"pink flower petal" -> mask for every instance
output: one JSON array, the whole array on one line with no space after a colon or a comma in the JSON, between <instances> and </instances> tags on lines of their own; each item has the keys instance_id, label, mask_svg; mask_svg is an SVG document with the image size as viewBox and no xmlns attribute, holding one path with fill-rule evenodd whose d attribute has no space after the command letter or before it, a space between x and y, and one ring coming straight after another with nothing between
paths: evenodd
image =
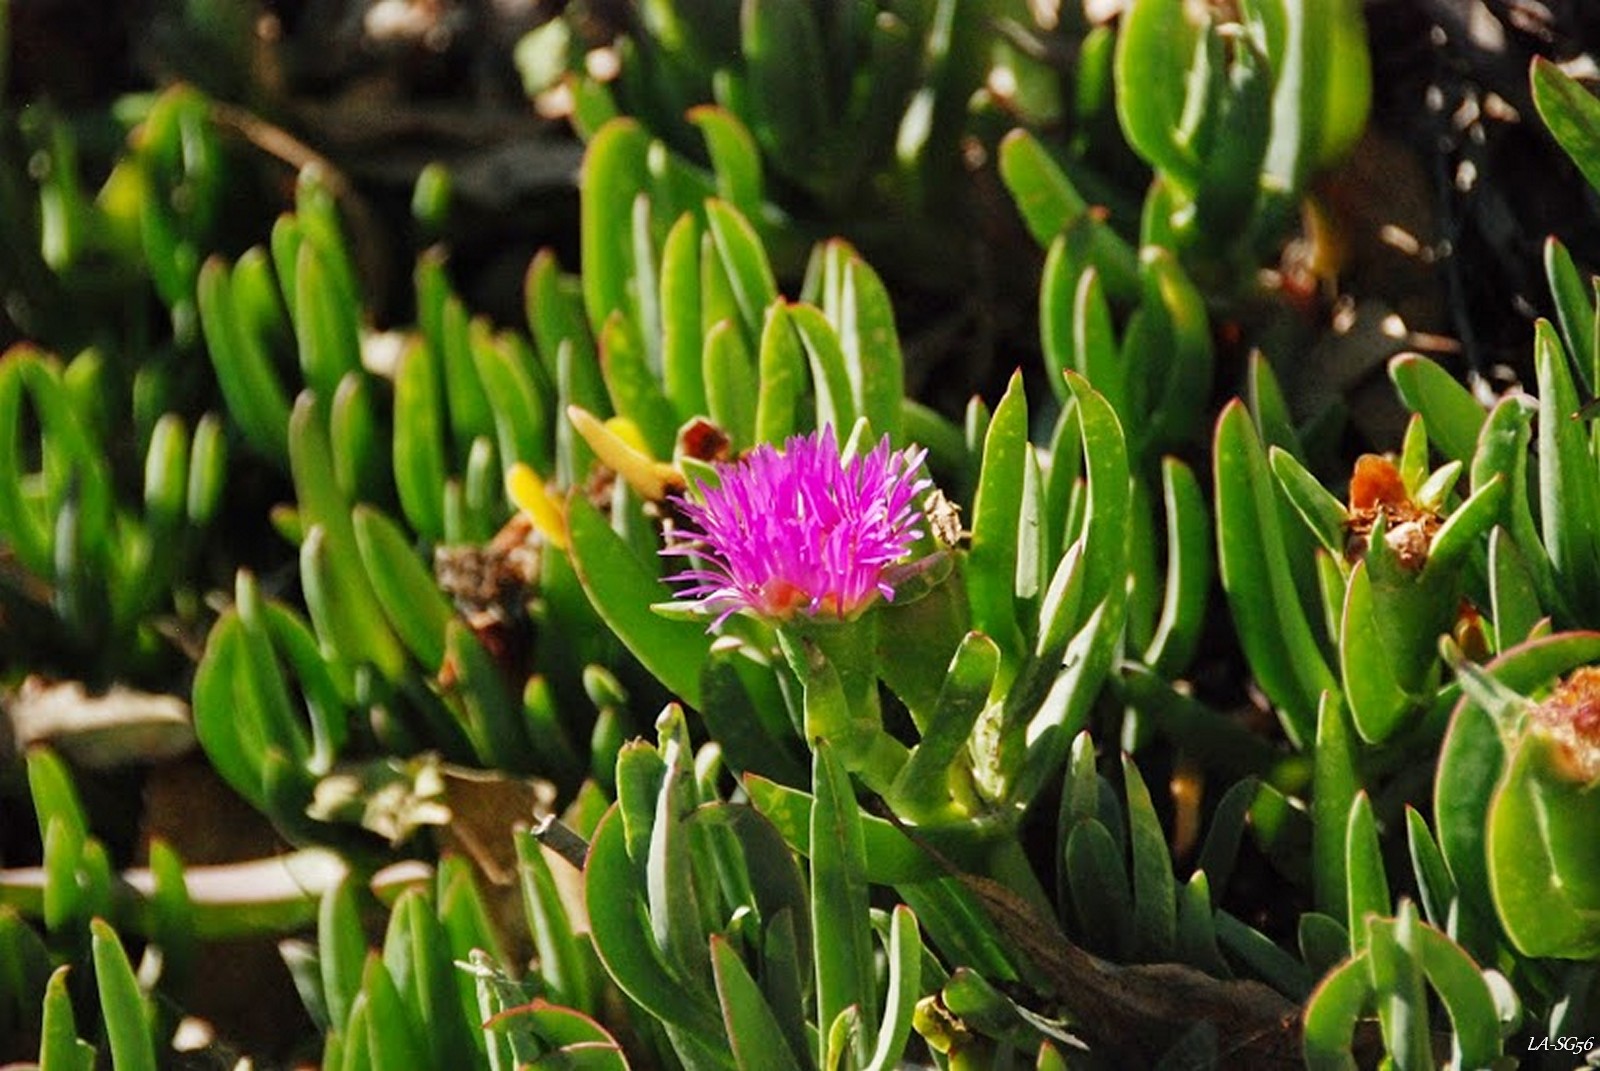
<instances>
[{"instance_id":1,"label":"pink flower petal","mask_svg":"<svg viewBox=\"0 0 1600 1071\"><path fill-rule=\"evenodd\" d=\"M893 587L882 578L886 568L903 558L922 533L916 498L931 482L914 476L927 453L922 450L893 451L886 436L868 455L843 462L832 427L788 440L782 452L764 443L737 463L721 467L719 487L700 486L700 502L686 497L674 500L693 528L671 533L664 555L698 557L696 565L670 578L672 582L689 585L679 592L718 615L713 627L734 612L746 611L772 619L786 619L798 611L813 616L852 617L877 598L893 599Z\"/></svg>"}]
</instances>

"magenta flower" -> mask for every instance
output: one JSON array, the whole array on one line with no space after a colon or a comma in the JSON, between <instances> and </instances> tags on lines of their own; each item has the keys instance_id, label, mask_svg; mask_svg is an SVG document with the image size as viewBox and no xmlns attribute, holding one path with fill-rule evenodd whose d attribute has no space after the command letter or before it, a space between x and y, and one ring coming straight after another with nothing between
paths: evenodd
<instances>
[{"instance_id":1,"label":"magenta flower","mask_svg":"<svg viewBox=\"0 0 1600 1071\"><path fill-rule=\"evenodd\" d=\"M831 426L810 435L790 437L781 453L771 445L760 445L740 461L720 468L720 487L699 486L701 502L685 496L674 501L697 530L672 531L663 555L698 555L703 567L691 568L669 579L690 585L679 593L717 615L712 628L741 609L774 620L787 620L799 609L809 615L851 619L879 596L892 600L894 591L885 574L920 536L921 512L913 500L931 481L914 478L926 450L893 451L886 436L868 456L842 460Z\"/></svg>"}]
</instances>

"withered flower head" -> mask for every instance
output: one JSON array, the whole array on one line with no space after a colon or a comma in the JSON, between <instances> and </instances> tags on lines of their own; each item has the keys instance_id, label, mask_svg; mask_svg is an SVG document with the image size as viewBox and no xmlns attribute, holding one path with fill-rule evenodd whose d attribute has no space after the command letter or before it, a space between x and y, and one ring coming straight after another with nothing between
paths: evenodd
<instances>
[{"instance_id":1,"label":"withered flower head","mask_svg":"<svg viewBox=\"0 0 1600 1071\"><path fill-rule=\"evenodd\" d=\"M1589 784L1600 780L1600 666L1579 667L1559 683L1549 697L1531 707L1529 714L1532 729L1554 745L1553 751L1559 772L1576 783Z\"/></svg>"},{"instance_id":2,"label":"withered flower head","mask_svg":"<svg viewBox=\"0 0 1600 1071\"><path fill-rule=\"evenodd\" d=\"M1345 551L1346 559L1353 562L1366 555L1371 533L1380 515L1385 519L1385 541L1404 568L1415 571L1425 566L1432 541L1442 522L1438 514L1413 502L1395 465L1379 455L1366 454L1358 458L1351 481Z\"/></svg>"}]
</instances>

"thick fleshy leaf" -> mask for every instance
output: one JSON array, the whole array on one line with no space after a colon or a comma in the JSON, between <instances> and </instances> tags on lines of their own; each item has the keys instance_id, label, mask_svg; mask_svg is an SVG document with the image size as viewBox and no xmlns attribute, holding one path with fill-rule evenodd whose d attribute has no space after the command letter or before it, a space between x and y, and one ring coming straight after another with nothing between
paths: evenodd
<instances>
[{"instance_id":1,"label":"thick fleshy leaf","mask_svg":"<svg viewBox=\"0 0 1600 1071\"><path fill-rule=\"evenodd\" d=\"M593 605L615 634L669 689L692 706L700 706L700 673L709 655L711 638L698 623L672 620L652 612L651 605L670 600L672 593L633 553L600 512L580 491L568 497L567 518L573 564Z\"/></svg>"},{"instance_id":2,"label":"thick fleshy leaf","mask_svg":"<svg viewBox=\"0 0 1600 1071\"><path fill-rule=\"evenodd\" d=\"M1314 715L1320 694L1337 686L1313 636L1293 579L1280 526L1279 508L1268 473L1267 459L1244 406L1236 401L1225 408L1218 424L1214 451L1217 506L1218 554L1222 580L1249 663L1262 687L1275 702L1290 738L1303 744L1315 737Z\"/></svg>"},{"instance_id":3,"label":"thick fleshy leaf","mask_svg":"<svg viewBox=\"0 0 1600 1071\"><path fill-rule=\"evenodd\" d=\"M1546 125L1592 186L1600 191L1600 104L1591 93L1551 61L1541 57L1535 59L1530 73L1534 103Z\"/></svg>"},{"instance_id":4,"label":"thick fleshy leaf","mask_svg":"<svg viewBox=\"0 0 1600 1071\"><path fill-rule=\"evenodd\" d=\"M446 473L445 426L446 413L436 357L425 345L416 345L402 355L396 368L394 394L394 461L395 483L407 520L424 537L438 541L443 538L442 496Z\"/></svg>"},{"instance_id":5,"label":"thick fleshy leaf","mask_svg":"<svg viewBox=\"0 0 1600 1071\"><path fill-rule=\"evenodd\" d=\"M115 1071L154 1071L157 1067L155 1049L144 997L119 938L107 922L97 918L91 922L91 945L97 990L106 1030L112 1065Z\"/></svg>"},{"instance_id":6,"label":"thick fleshy leaf","mask_svg":"<svg viewBox=\"0 0 1600 1071\"><path fill-rule=\"evenodd\" d=\"M1203 492L1191 469L1178 459L1168 457L1161 462L1167 536L1166 581L1164 598L1154 637L1145 652L1145 662L1161 674L1177 674L1190 665L1202 636L1213 574L1212 561L1211 522Z\"/></svg>"},{"instance_id":7,"label":"thick fleshy leaf","mask_svg":"<svg viewBox=\"0 0 1600 1071\"><path fill-rule=\"evenodd\" d=\"M1316 538L1331 555L1342 558L1345 553L1347 511L1343 505L1287 451L1273 445L1268 452L1270 465L1281 486Z\"/></svg>"},{"instance_id":8,"label":"thick fleshy leaf","mask_svg":"<svg viewBox=\"0 0 1600 1071\"><path fill-rule=\"evenodd\" d=\"M884 1013L871 1058L865 1071L887 1071L900 1065L913 1023L914 1010L921 994L921 974L923 947L916 917L906 905L896 905L890 916L887 947L888 983Z\"/></svg>"},{"instance_id":9,"label":"thick fleshy leaf","mask_svg":"<svg viewBox=\"0 0 1600 1071\"><path fill-rule=\"evenodd\" d=\"M860 1009L863 1033L870 1037L876 1032L879 1013L873 998L873 952L868 915L868 880L866 870L866 844L858 805L847 773L826 741L817 741L814 746L813 780L814 794L810 824L813 954L816 972L818 1020L827 1024L853 1005Z\"/></svg>"},{"instance_id":10,"label":"thick fleshy leaf","mask_svg":"<svg viewBox=\"0 0 1600 1071\"><path fill-rule=\"evenodd\" d=\"M718 195L746 216L752 218L762 209L764 185L760 153L750 132L738 118L726 109L712 105L702 105L689 109L688 117L702 132L717 180Z\"/></svg>"},{"instance_id":11,"label":"thick fleshy leaf","mask_svg":"<svg viewBox=\"0 0 1600 1071\"><path fill-rule=\"evenodd\" d=\"M992 640L980 632L968 632L952 660L919 744L897 777L891 797L914 818L919 810L936 808L948 802L950 768L968 742L973 727L987 702L999 665L999 650Z\"/></svg>"},{"instance_id":12,"label":"thick fleshy leaf","mask_svg":"<svg viewBox=\"0 0 1600 1071\"><path fill-rule=\"evenodd\" d=\"M443 661L445 627L454 615L431 572L419 562L406 536L386 515L368 506L356 506L353 517L357 545L378 600L391 624L417 660L431 673L437 673Z\"/></svg>"},{"instance_id":13,"label":"thick fleshy leaf","mask_svg":"<svg viewBox=\"0 0 1600 1071\"><path fill-rule=\"evenodd\" d=\"M1349 576L1341 628L1340 669L1350 713L1362 738L1373 743L1385 741L1400 730L1415 703L1402 681L1403 667L1397 664L1395 651L1379 614L1395 612L1375 590L1368 561L1358 563Z\"/></svg>"},{"instance_id":14,"label":"thick fleshy leaf","mask_svg":"<svg viewBox=\"0 0 1600 1071\"><path fill-rule=\"evenodd\" d=\"M582 178L581 219L584 306L590 324L603 325L615 310L633 319L642 336L646 326L638 322L636 303L629 293L635 274L631 229L618 223L632 218L634 200L647 181L646 158L650 137L636 120L623 118L608 123L590 140L584 159Z\"/></svg>"},{"instance_id":15,"label":"thick fleshy leaf","mask_svg":"<svg viewBox=\"0 0 1600 1071\"><path fill-rule=\"evenodd\" d=\"M1368 1011L1373 995L1373 986L1365 955L1347 961L1322 979L1308 1001L1304 1017L1303 1045L1307 1068L1311 1071L1354 1071L1359 1066L1351 1050L1357 1023Z\"/></svg>"},{"instance_id":16,"label":"thick fleshy leaf","mask_svg":"<svg viewBox=\"0 0 1600 1071\"><path fill-rule=\"evenodd\" d=\"M1393 911L1375 823L1368 797L1364 792L1357 792L1347 819L1345 862L1347 886L1348 927L1354 951L1358 953L1366 949L1369 917L1387 918Z\"/></svg>"},{"instance_id":17,"label":"thick fleshy leaf","mask_svg":"<svg viewBox=\"0 0 1600 1071\"><path fill-rule=\"evenodd\" d=\"M1455 1033L1455 1047L1461 1067L1486 1067L1494 1065L1503 1052L1497 1001L1483 971L1467 952L1435 927L1418 925L1416 933L1418 953L1424 973L1446 1009Z\"/></svg>"},{"instance_id":18,"label":"thick fleshy leaf","mask_svg":"<svg viewBox=\"0 0 1600 1071\"><path fill-rule=\"evenodd\" d=\"M1201 30L1197 16L1178 0L1145 0L1133 8L1118 33L1115 66L1117 112L1121 127L1131 146L1157 170L1187 189L1194 189L1201 163L1188 143L1194 131L1187 128L1197 120L1188 114L1189 87L1187 78Z\"/></svg>"},{"instance_id":19,"label":"thick fleshy leaf","mask_svg":"<svg viewBox=\"0 0 1600 1071\"><path fill-rule=\"evenodd\" d=\"M736 948L724 936L713 934L710 939L716 986L730 1048L740 1071L799 1071L803 1065L792 1050L762 991L745 966Z\"/></svg>"},{"instance_id":20,"label":"thick fleshy leaf","mask_svg":"<svg viewBox=\"0 0 1600 1071\"><path fill-rule=\"evenodd\" d=\"M728 435L734 451L743 451L757 444L755 437L758 418L759 388L756 365L744 335L732 321L724 320L714 325L704 338L703 375L710 418Z\"/></svg>"},{"instance_id":21,"label":"thick fleshy leaf","mask_svg":"<svg viewBox=\"0 0 1600 1071\"><path fill-rule=\"evenodd\" d=\"M1575 609L1592 612L1600 603L1600 543L1586 520L1600 512L1600 481L1589 446L1587 427L1573 418L1579 408L1578 396L1561 342L1547 320L1536 323L1535 361L1539 384L1538 442L1540 509L1543 539L1562 588L1572 592Z\"/></svg>"},{"instance_id":22,"label":"thick fleshy leaf","mask_svg":"<svg viewBox=\"0 0 1600 1071\"><path fill-rule=\"evenodd\" d=\"M1592 395L1600 377L1600 350L1596 349L1595 304L1592 280L1586 279L1580 274L1567 247L1552 235L1545 240L1544 257L1547 282L1556 307L1557 320L1569 352L1573 355L1586 388ZM1600 128L1596 128L1597 143L1600 147ZM1541 77L1535 72L1535 85Z\"/></svg>"},{"instance_id":23,"label":"thick fleshy leaf","mask_svg":"<svg viewBox=\"0 0 1600 1071\"><path fill-rule=\"evenodd\" d=\"M831 425L840 430L854 427L859 414L850 381L845 356L837 334L819 309L809 305L790 306L790 314L809 358L813 387L816 394L816 421L818 427Z\"/></svg>"},{"instance_id":24,"label":"thick fleshy leaf","mask_svg":"<svg viewBox=\"0 0 1600 1071\"><path fill-rule=\"evenodd\" d=\"M264 272L270 277L264 256L258 250L248 263L258 264L260 269L250 269L244 259L231 273L226 262L214 256L203 265L198 278L198 306L208 351L229 409L253 449L274 460L286 457L290 399L272 362L266 339L256 330L260 321L240 313L237 291ZM269 287L266 310L274 316L279 315L275 287ZM263 306L259 301L253 306L259 313Z\"/></svg>"},{"instance_id":25,"label":"thick fleshy leaf","mask_svg":"<svg viewBox=\"0 0 1600 1071\"><path fill-rule=\"evenodd\" d=\"M1336 919L1348 920L1348 868L1349 816L1361 784L1357 761L1358 747L1348 715L1338 697L1325 693L1319 706L1312 803L1313 875L1318 910Z\"/></svg>"},{"instance_id":26,"label":"thick fleshy leaf","mask_svg":"<svg viewBox=\"0 0 1600 1071\"><path fill-rule=\"evenodd\" d=\"M1467 909L1486 919L1494 917L1486 859L1485 836L1490 800L1506 762L1505 748L1495 718L1473 699L1465 698L1457 705L1441 748L1434 789L1434 810L1440 846ZM1485 667L1504 687L1526 694L1580 665L1600 661L1600 633L1573 632L1532 640L1506 652ZM1462 935L1469 948L1481 953L1482 949Z\"/></svg>"},{"instance_id":27,"label":"thick fleshy leaf","mask_svg":"<svg viewBox=\"0 0 1600 1071\"><path fill-rule=\"evenodd\" d=\"M1170 959L1176 937L1176 889L1167 842L1147 786L1131 758L1124 754L1122 766L1127 806L1134 899L1134 923L1136 940L1141 958L1158 962Z\"/></svg>"},{"instance_id":28,"label":"thick fleshy leaf","mask_svg":"<svg viewBox=\"0 0 1600 1071\"><path fill-rule=\"evenodd\" d=\"M766 310L778 296L775 279L758 235L748 221L729 204L714 199L706 202L705 209L708 230L732 288L745 338L751 345L759 338Z\"/></svg>"},{"instance_id":29,"label":"thick fleshy leaf","mask_svg":"<svg viewBox=\"0 0 1600 1071\"><path fill-rule=\"evenodd\" d=\"M1416 354L1403 354L1390 361L1388 372L1402 400L1411 411L1424 417L1430 435L1445 456L1453 460L1471 460L1485 417L1484 411L1466 388L1435 362Z\"/></svg>"},{"instance_id":30,"label":"thick fleshy leaf","mask_svg":"<svg viewBox=\"0 0 1600 1071\"><path fill-rule=\"evenodd\" d=\"M1067 839L1064 859L1072 910L1078 926L1076 936L1087 947L1119 961L1127 958L1134 952L1135 920L1133 891L1122 856L1122 850L1103 823L1095 819L1087 819L1075 826Z\"/></svg>"},{"instance_id":31,"label":"thick fleshy leaf","mask_svg":"<svg viewBox=\"0 0 1600 1071\"><path fill-rule=\"evenodd\" d=\"M767 309L760 338L758 364L759 387L756 399L756 411L753 437L755 443L781 443L797 432L798 405L807 385L806 358L785 303L777 301Z\"/></svg>"},{"instance_id":32,"label":"thick fleshy leaf","mask_svg":"<svg viewBox=\"0 0 1600 1071\"><path fill-rule=\"evenodd\" d=\"M634 862L628 856L620 810L612 809L596 828L585 867L585 897L595 949L616 984L652 1015L665 1022L707 1039L723 1036L724 1023L710 998L669 971L646 923L642 904L646 893Z\"/></svg>"},{"instance_id":33,"label":"thick fleshy leaf","mask_svg":"<svg viewBox=\"0 0 1600 1071\"><path fill-rule=\"evenodd\" d=\"M1018 622L1014 591L1027 427L1026 399L1020 373L1014 373L989 425L983 452L984 458L973 513L971 549L967 558L966 576L974 627L992 638L999 645L1005 664L1012 664L1022 649L1022 636Z\"/></svg>"},{"instance_id":34,"label":"thick fleshy leaf","mask_svg":"<svg viewBox=\"0 0 1600 1071\"><path fill-rule=\"evenodd\" d=\"M999 160L1000 173L1036 242L1045 247L1070 226L1087 228L1085 240L1090 262L1099 270L1107 295L1118 301L1132 300L1139 292L1138 260L1135 251L1089 210L1089 205L1035 135L1023 129L1011 131L1001 142Z\"/></svg>"},{"instance_id":35,"label":"thick fleshy leaf","mask_svg":"<svg viewBox=\"0 0 1600 1071\"><path fill-rule=\"evenodd\" d=\"M1594 811L1593 794L1549 770L1562 760L1550 754L1555 746L1529 735L1508 755L1506 768L1490 802L1485 839L1489 879L1498 916L1514 946L1527 956L1588 960L1600 953L1600 909L1596 906L1593 839L1570 836L1575 827L1592 830Z\"/></svg>"}]
</instances>

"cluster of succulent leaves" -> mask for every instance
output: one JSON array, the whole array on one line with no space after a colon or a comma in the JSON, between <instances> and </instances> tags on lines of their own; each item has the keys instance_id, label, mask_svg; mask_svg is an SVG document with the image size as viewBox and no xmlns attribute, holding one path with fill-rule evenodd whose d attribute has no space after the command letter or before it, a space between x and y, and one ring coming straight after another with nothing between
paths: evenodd
<instances>
[{"instance_id":1,"label":"cluster of succulent leaves","mask_svg":"<svg viewBox=\"0 0 1600 1071\"><path fill-rule=\"evenodd\" d=\"M1021 375L954 421L909 398L889 285L843 240L816 244L791 295L778 282L817 222L870 214L879 196L932 213L972 121L966 98L1024 31L995 35L1007 13L952 2L802 5L745 0L735 33L686 4L640 4L615 85L574 78L584 134L580 276L541 253L527 270L525 330L472 315L435 250L417 260L415 328L374 331L330 176L308 168L265 243L237 250L217 235L229 155L204 97L179 88L140 105L130 147L92 198L81 188L70 126L33 111L4 134L35 149L33 184L5 171L6 284L30 333L71 358L20 345L0 359L0 606L9 632L4 668L184 689L205 758L295 849L239 868L188 867L158 841L145 868L120 870L91 830L65 762L40 746L25 761L44 865L0 871L0 1030L35 1035L42 1067L156 1067L202 943L247 934L278 936L330 1068L587 1067L781 1068L1223 1066L1302 1057L1310 1066L1496 1066L1532 1037L1584 1037L1597 1029L1589 964L1600 949L1591 798L1540 727L1552 682L1600 659L1600 483L1595 290L1554 239L1546 261L1559 322L1535 332L1536 391L1484 405L1440 366L1408 354L1389 371L1413 418L1395 460L1358 468L1345 502L1317 476L1272 367L1299 354L1254 358L1244 384L1217 383L1212 315L1239 299L1286 231L1310 177L1345 153L1365 120L1367 64L1356 5L1342 0L1251 0L1227 23L1172 0L1140 0L1117 27L1077 27L1073 106L1084 133L1109 82L1122 135L1153 172L1136 235L1113 225L1080 190L1082 153L1020 129L996 145L999 173L1045 257L1038 326L1051 396L1029 400ZM717 476L716 459L830 425L849 450L917 444L958 521L913 551L933 564L853 623L802 630L740 614L713 633L674 603L660 551L673 493ZM440 770L466 767L549 782L561 814L512 832L520 921L493 912L465 856L437 851L451 818ZM1194 696L1217 581L1242 661L1279 722L1266 732ZM1553 67L1532 75L1540 115L1600 189L1600 105ZM292 499L269 515L288 552L218 576L206 535L265 486ZM188 633L204 634L188 685L171 683ZM1268 872L1279 918L1238 878Z\"/></svg>"}]
</instances>

